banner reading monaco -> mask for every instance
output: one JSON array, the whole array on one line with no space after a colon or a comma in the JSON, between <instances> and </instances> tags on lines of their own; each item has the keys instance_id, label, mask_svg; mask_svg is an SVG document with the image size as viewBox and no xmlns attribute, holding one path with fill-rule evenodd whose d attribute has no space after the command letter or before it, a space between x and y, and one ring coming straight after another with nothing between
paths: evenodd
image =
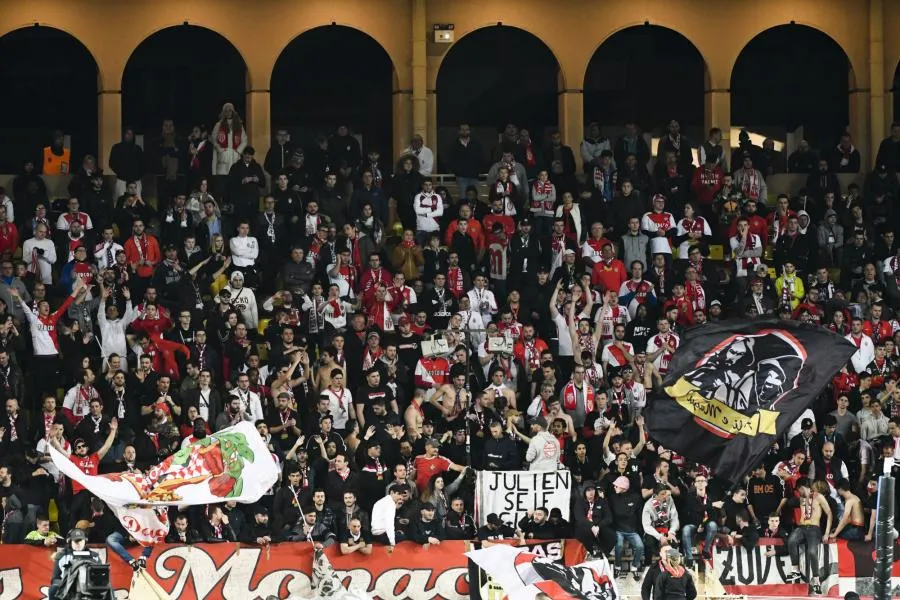
<instances>
[{"instance_id":1,"label":"banner reading monaco","mask_svg":"<svg viewBox=\"0 0 900 600\"><path fill-rule=\"evenodd\" d=\"M134 474L125 472L91 476L84 473L67 457L52 447L50 452L54 463L62 473L81 484L113 509L125 528L134 539L145 545L162 542L168 530L166 512L157 508L175 504L192 506L231 501L254 503L275 484L278 477L278 466L251 422L243 422L186 446L143 474Z\"/></svg>"},{"instance_id":2,"label":"banner reading monaco","mask_svg":"<svg viewBox=\"0 0 900 600\"><path fill-rule=\"evenodd\" d=\"M226 544L173 545L163 544L156 546L146 571L175 600L248 600L268 598L313 598L312 584L313 549L308 543L282 543L265 548ZM383 599L438 600L467 600L469 596L467 546L463 541L447 541L427 548L408 542L399 543L393 553L388 555L384 547L376 546L371 556L364 557L354 554L343 556L335 545L324 551L346 587L367 591L374 597ZM0 554L0 600L45 600L53 567L50 549L21 545L7 546ZM119 600L127 599L133 571L123 562L111 556L111 582ZM104 548L95 548L106 561L107 553Z\"/></svg>"},{"instance_id":3,"label":"banner reading monaco","mask_svg":"<svg viewBox=\"0 0 900 600\"><path fill-rule=\"evenodd\" d=\"M571 473L567 470L555 471L478 471L476 486L476 516L480 525L484 525L489 514L496 513L502 521L514 527L528 512L541 507L549 509L559 508L564 519L569 519L571 487Z\"/></svg>"}]
</instances>

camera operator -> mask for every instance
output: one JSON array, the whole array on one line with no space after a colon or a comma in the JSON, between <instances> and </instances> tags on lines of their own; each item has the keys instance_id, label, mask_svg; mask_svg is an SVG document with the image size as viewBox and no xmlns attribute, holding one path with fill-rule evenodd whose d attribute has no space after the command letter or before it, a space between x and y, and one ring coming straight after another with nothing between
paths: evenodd
<instances>
[{"instance_id":1,"label":"camera operator","mask_svg":"<svg viewBox=\"0 0 900 600\"><path fill-rule=\"evenodd\" d=\"M86 548L87 536L82 529L72 529L66 538L67 546L55 555L53 572L50 587L48 593L48 600L64 600L65 596L61 596L60 593L65 593L75 585L68 581L71 567L78 562L87 561L97 564L103 564L98 553ZM107 598L113 598L111 587Z\"/></svg>"}]
</instances>

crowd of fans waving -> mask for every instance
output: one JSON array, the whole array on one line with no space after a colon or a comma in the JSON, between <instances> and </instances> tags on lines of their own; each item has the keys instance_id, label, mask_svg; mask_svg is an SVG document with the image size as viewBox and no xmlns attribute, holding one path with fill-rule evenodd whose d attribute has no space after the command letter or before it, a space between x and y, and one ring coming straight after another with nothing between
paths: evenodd
<instances>
[{"instance_id":1,"label":"crowd of fans waving","mask_svg":"<svg viewBox=\"0 0 900 600\"><path fill-rule=\"evenodd\" d=\"M815 553L824 540L872 538L875 478L887 460L900 466L900 389L898 379L900 244L894 233L900 190L900 127L885 142L865 185L842 187L835 173L859 170L859 156L846 134L832 151L814 154L804 142L787 160L743 135L733 155L714 128L703 144L692 144L671 121L650 172L650 147L634 126L613 142L593 123L579 148L570 149L556 132L540 147L526 130L507 125L496 147L484 149L464 124L442 163L460 187L457 195L433 183L434 154L417 135L393 166L342 127L303 149L279 129L261 165L233 106L226 105L210 133L201 125L181 139L170 120L142 149L129 129L108 159L116 185L102 175L90 155L71 173L68 198L48 198L46 181L68 159L61 134L0 196L0 388L7 416L0 423L3 542L54 546L60 539L50 528L51 499L60 531L77 526L127 559L128 536L104 504L61 475L48 456L53 445L87 473L145 470L184 445L240 422L251 421L282 469L282 479L258 504L171 508L170 543L310 541L368 555L374 543L438 544L447 539L580 539L592 553L614 555L617 574L639 573L668 547L681 548L688 564L717 544L756 545L760 538L783 538L767 552L789 554L797 578L800 552ZM757 315L797 320L845 335L859 351L742 486L725 488L712 472L653 442L642 422L648 392L660 385L685 330L704 323ZM473 520L474 469L572 471L572 517L538 506L517 524L491 513L481 528ZM765 179L784 165L809 177L799 195L769 197ZM145 201L141 185L154 179L157 201Z\"/></svg>"}]
</instances>

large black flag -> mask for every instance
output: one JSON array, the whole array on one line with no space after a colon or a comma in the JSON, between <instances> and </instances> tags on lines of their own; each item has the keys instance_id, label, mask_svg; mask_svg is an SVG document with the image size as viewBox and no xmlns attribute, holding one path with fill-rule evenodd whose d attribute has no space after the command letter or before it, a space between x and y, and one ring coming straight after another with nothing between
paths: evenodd
<instances>
[{"instance_id":1,"label":"large black flag","mask_svg":"<svg viewBox=\"0 0 900 600\"><path fill-rule=\"evenodd\" d=\"M739 321L705 324L688 331L675 354L662 387L651 393L646 413L647 427L652 438L689 459L713 468L718 476L736 482L764 457L773 444L812 402L857 348L850 342L823 328L792 322L769 320Z\"/></svg>"}]
</instances>

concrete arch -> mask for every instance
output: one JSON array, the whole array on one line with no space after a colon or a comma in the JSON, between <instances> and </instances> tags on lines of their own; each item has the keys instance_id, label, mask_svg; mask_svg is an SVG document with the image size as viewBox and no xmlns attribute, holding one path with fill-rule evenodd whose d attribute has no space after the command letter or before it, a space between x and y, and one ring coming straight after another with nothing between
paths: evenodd
<instances>
[{"instance_id":1,"label":"concrete arch","mask_svg":"<svg viewBox=\"0 0 900 600\"><path fill-rule=\"evenodd\" d=\"M692 37L681 28L654 20L652 22L648 21L631 21L620 24L615 28L607 32L604 36L593 48L587 57L582 69L583 77L585 77L591 62L603 45L617 35L627 30L639 27L656 27L676 33L693 47L703 62L705 73L705 84L708 88L714 79L711 68L711 64L708 58L708 54L701 48L702 44L698 44Z\"/></svg>"},{"instance_id":2,"label":"concrete arch","mask_svg":"<svg viewBox=\"0 0 900 600\"><path fill-rule=\"evenodd\" d=\"M92 59L97 69L97 78L98 89L104 89L103 85L104 81L103 77L104 73L99 54L91 49L90 45L87 43L78 35L77 30L72 30L64 26L59 26L55 24L34 21L36 22L26 23L0 31L0 39L22 30L39 27L55 30L65 34L81 45Z\"/></svg>"},{"instance_id":3,"label":"concrete arch","mask_svg":"<svg viewBox=\"0 0 900 600\"><path fill-rule=\"evenodd\" d=\"M851 75L850 87L867 84L866 70L859 60L855 60L854 53L828 28L814 22L805 20L793 20L789 22L773 23L764 29L756 30L749 37L745 36L740 38L736 37L732 38L734 44L739 48L730 60L729 69L729 86L733 77L735 68L741 55L753 42L768 32L780 27L792 26L803 27L819 32L840 48L847 59L848 65Z\"/></svg>"},{"instance_id":4,"label":"concrete arch","mask_svg":"<svg viewBox=\"0 0 900 600\"><path fill-rule=\"evenodd\" d=\"M434 61L432 61L429 70L428 85L429 89L436 89L438 77L446 59L460 43L472 34L492 28L500 27L514 29L528 34L543 45L548 52L553 56L559 70L559 89L566 89L569 85L569 74L564 70L560 55L548 41L546 37L531 31L527 25L512 24L504 21L495 21L493 22L484 22L470 27L460 34L460 30L456 30L456 39L453 44Z\"/></svg>"},{"instance_id":5,"label":"concrete arch","mask_svg":"<svg viewBox=\"0 0 900 600\"><path fill-rule=\"evenodd\" d=\"M391 55L387 48L370 32L349 24L345 24L335 23L312 26L297 34L282 46L271 65L271 71L269 74L269 83L271 86L271 79L277 67L279 62L291 45L298 41L304 36L314 31L323 31L330 28L335 28L336 31L350 31L370 40L380 48L388 59L391 65L393 73L393 85L394 89L398 88L400 83L398 69L398 64Z\"/></svg>"},{"instance_id":6,"label":"concrete arch","mask_svg":"<svg viewBox=\"0 0 900 600\"><path fill-rule=\"evenodd\" d=\"M238 54L241 58L246 69L249 71L249 68L246 55L233 41L216 29L198 23L186 22L175 23L154 28L154 29L142 37L142 38L129 52L123 66L119 81L121 87L127 67L136 54L138 50L155 36L165 31L186 27L203 29L216 35L222 40L229 44ZM248 73L247 78L248 86L250 82L250 77Z\"/></svg>"}]
</instances>

